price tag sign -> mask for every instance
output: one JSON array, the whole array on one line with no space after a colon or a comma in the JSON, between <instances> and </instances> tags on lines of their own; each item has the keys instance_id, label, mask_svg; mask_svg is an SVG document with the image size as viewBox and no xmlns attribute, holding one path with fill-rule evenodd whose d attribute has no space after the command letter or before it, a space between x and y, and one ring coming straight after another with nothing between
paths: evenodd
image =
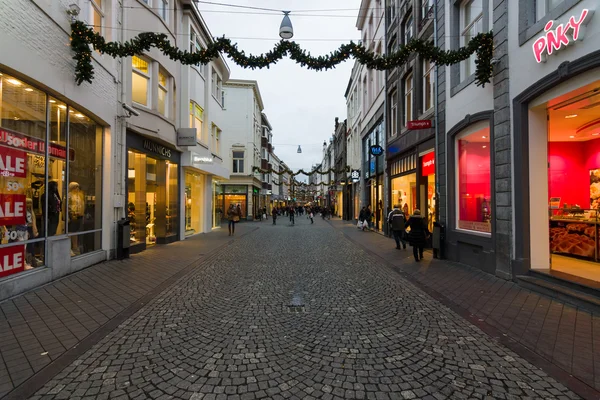
<instances>
[{"instance_id":1,"label":"price tag sign","mask_svg":"<svg viewBox=\"0 0 600 400\"><path fill-rule=\"evenodd\" d=\"M18 245L0 249L0 277L7 276L19 272L23 271L25 266L25 245Z\"/></svg>"}]
</instances>

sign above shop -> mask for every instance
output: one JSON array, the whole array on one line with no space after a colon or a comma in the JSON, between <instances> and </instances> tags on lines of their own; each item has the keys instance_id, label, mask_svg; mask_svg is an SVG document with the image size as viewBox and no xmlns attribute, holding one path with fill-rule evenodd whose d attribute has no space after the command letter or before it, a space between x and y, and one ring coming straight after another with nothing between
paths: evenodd
<instances>
[{"instance_id":1,"label":"sign above shop","mask_svg":"<svg viewBox=\"0 0 600 400\"><path fill-rule=\"evenodd\" d=\"M200 156L193 156L192 160L193 164L211 164L215 161L214 160L212 157Z\"/></svg>"},{"instance_id":2,"label":"sign above shop","mask_svg":"<svg viewBox=\"0 0 600 400\"><path fill-rule=\"evenodd\" d=\"M433 127L432 126L432 121L430 120L415 120L411 121L407 121L407 129L411 130L426 129Z\"/></svg>"},{"instance_id":3,"label":"sign above shop","mask_svg":"<svg viewBox=\"0 0 600 400\"><path fill-rule=\"evenodd\" d=\"M584 28L592 17L594 10L583 9L577 21L576 16L571 16L566 24L560 24L553 29L555 21L551 20L545 26L544 30L545 34L537 39L532 46L535 59L539 63L545 62L548 55L552 55L555 52L578 41L582 41L584 37Z\"/></svg>"},{"instance_id":4,"label":"sign above shop","mask_svg":"<svg viewBox=\"0 0 600 400\"><path fill-rule=\"evenodd\" d=\"M179 128L177 131L177 146L196 146L196 128Z\"/></svg>"},{"instance_id":5,"label":"sign above shop","mask_svg":"<svg viewBox=\"0 0 600 400\"><path fill-rule=\"evenodd\" d=\"M422 166L421 164L422 176L428 176L434 174L435 174L435 154L434 152L430 152L422 157L421 159Z\"/></svg>"},{"instance_id":6,"label":"sign above shop","mask_svg":"<svg viewBox=\"0 0 600 400\"><path fill-rule=\"evenodd\" d=\"M352 170L351 173L351 178L353 183L359 182L360 180L360 170Z\"/></svg>"},{"instance_id":7,"label":"sign above shop","mask_svg":"<svg viewBox=\"0 0 600 400\"><path fill-rule=\"evenodd\" d=\"M164 157L170 158L171 156L171 151L169 148L147 139L146 138L143 142L143 147L144 149L149 151L160 155Z\"/></svg>"},{"instance_id":8,"label":"sign above shop","mask_svg":"<svg viewBox=\"0 0 600 400\"><path fill-rule=\"evenodd\" d=\"M33 153L44 155L46 150L45 144L45 140L31 137L15 132L0 127L0 144L15 148L21 149ZM65 147L55 143L48 143L48 153L50 157L66 159L67 151ZM75 157L75 153L73 149L69 149L69 160L74 161Z\"/></svg>"},{"instance_id":9,"label":"sign above shop","mask_svg":"<svg viewBox=\"0 0 600 400\"><path fill-rule=\"evenodd\" d=\"M373 145L371 146L370 147L370 154L377 157L382 155L384 151L381 145Z\"/></svg>"}]
</instances>

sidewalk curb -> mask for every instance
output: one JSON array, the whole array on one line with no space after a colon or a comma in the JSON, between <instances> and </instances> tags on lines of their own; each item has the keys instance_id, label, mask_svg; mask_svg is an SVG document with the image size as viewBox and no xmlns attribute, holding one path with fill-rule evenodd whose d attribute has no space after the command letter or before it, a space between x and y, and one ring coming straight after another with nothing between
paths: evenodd
<instances>
[{"instance_id":1,"label":"sidewalk curb","mask_svg":"<svg viewBox=\"0 0 600 400\"><path fill-rule=\"evenodd\" d=\"M493 340L497 341L533 365L539 368L558 381L562 383L575 393L585 399L600 399L600 392L567 372L532 350L513 339L509 336L478 317L454 302L441 293L425 285L401 269L401 267L396 266L362 243L353 238L341 229L330 223L329 223L333 229L338 230L347 239L361 248L369 254L379 259L389 268L407 280L414 285L485 333Z\"/></svg>"},{"instance_id":2,"label":"sidewalk curb","mask_svg":"<svg viewBox=\"0 0 600 400\"><path fill-rule=\"evenodd\" d=\"M104 324L91 333L61 355L4 396L2 400L19 400L26 399L32 396L64 369L99 342L111 332L168 288L209 261L223 249L234 243L236 239L229 238L229 240L191 262L182 269L162 282ZM238 237L241 238L259 229L259 227L254 227Z\"/></svg>"}]
</instances>

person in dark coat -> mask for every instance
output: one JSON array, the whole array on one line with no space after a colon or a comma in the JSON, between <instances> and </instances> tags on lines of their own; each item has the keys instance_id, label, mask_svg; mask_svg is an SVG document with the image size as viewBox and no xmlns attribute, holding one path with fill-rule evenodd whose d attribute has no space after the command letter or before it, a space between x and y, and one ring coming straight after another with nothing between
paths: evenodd
<instances>
[{"instance_id":1,"label":"person in dark coat","mask_svg":"<svg viewBox=\"0 0 600 400\"><path fill-rule=\"evenodd\" d=\"M419 209L415 209L413 214L406 223L406 228L410 227L410 231L408 234L408 240L410 244L413 248L414 257L417 262L423 259L423 254L429 232L427 228L425 219L421 216L421 212Z\"/></svg>"}]
</instances>

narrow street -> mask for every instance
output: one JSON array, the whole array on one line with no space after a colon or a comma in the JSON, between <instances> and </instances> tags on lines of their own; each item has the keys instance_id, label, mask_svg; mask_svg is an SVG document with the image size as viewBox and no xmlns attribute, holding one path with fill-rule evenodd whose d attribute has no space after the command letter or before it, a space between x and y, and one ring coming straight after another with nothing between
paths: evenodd
<instances>
[{"instance_id":1,"label":"narrow street","mask_svg":"<svg viewBox=\"0 0 600 400\"><path fill-rule=\"evenodd\" d=\"M271 220L249 225L260 227L230 242L180 278L60 372L31 398L36 399L253 399L257 398L336 399L393 399L498 398L576 399L576 395L536 366L530 364L414 285L350 240L330 223L317 218L313 226L305 217L297 217L294 227L282 216L274 227ZM407 258L411 248L397 254Z\"/></svg>"}]
</instances>

